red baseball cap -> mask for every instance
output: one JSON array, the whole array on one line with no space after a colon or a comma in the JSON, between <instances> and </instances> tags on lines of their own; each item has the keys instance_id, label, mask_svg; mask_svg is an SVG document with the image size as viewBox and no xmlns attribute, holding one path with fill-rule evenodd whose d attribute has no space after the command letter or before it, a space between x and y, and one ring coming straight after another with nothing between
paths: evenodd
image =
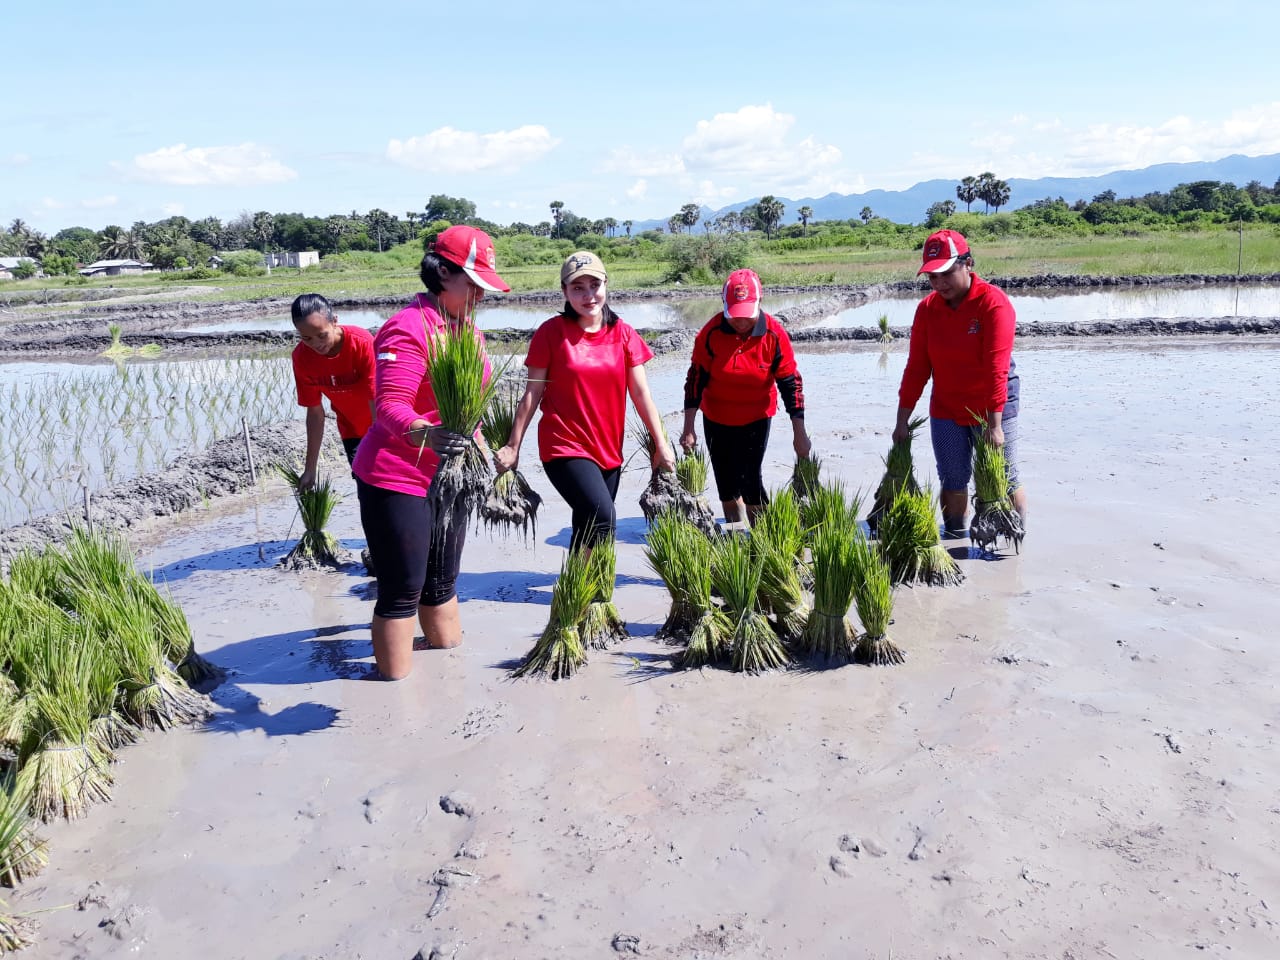
<instances>
[{"instance_id":1,"label":"red baseball cap","mask_svg":"<svg viewBox=\"0 0 1280 960\"><path fill-rule=\"evenodd\" d=\"M925 242L923 249L923 264L917 275L924 273L940 273L951 269L958 258L969 254L969 249L965 237L958 232L950 229L944 229L931 234Z\"/></svg>"},{"instance_id":2,"label":"red baseball cap","mask_svg":"<svg viewBox=\"0 0 1280 960\"><path fill-rule=\"evenodd\" d=\"M494 243L487 233L480 229L465 225L456 225L443 230L436 238L432 246L432 251L462 268L472 281L486 291L499 292L509 292L510 288L496 272Z\"/></svg>"},{"instance_id":3,"label":"red baseball cap","mask_svg":"<svg viewBox=\"0 0 1280 960\"><path fill-rule=\"evenodd\" d=\"M731 273L723 285L723 309L725 317L734 318L756 318L759 313L759 305L762 294L762 287L758 275L750 269L740 269Z\"/></svg>"}]
</instances>

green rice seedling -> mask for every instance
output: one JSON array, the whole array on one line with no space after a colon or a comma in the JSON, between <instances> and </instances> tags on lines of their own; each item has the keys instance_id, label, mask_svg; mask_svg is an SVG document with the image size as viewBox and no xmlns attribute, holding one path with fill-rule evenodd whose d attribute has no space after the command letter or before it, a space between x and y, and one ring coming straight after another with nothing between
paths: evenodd
<instances>
[{"instance_id":1,"label":"green rice seedling","mask_svg":"<svg viewBox=\"0 0 1280 960\"><path fill-rule=\"evenodd\" d=\"M93 714L92 676L101 668L102 649L91 640L92 626L77 620L58 624L50 619L38 623L26 636L21 656L31 684L26 695L32 697L32 715L19 749L16 788L29 798L31 814L45 821L58 817L70 819L81 817L92 803L109 800L112 778L109 769L111 754L94 738L92 726Z\"/></svg>"},{"instance_id":2,"label":"green rice seedling","mask_svg":"<svg viewBox=\"0 0 1280 960\"><path fill-rule=\"evenodd\" d=\"M854 575L854 600L863 631L858 637L854 653L855 659L874 666L893 665L905 662L905 652L888 637L887 632L892 616L893 603L892 586L889 568L881 552L859 533L852 541L852 555Z\"/></svg>"},{"instance_id":3,"label":"green rice seedling","mask_svg":"<svg viewBox=\"0 0 1280 960\"><path fill-rule=\"evenodd\" d=\"M340 499L327 477L316 481L310 489L301 489L301 472L295 465L285 465L277 468L293 490L305 531L297 543L277 565L294 569L314 569L322 566L341 567L345 562L336 539L324 529Z\"/></svg>"},{"instance_id":4,"label":"green rice seedling","mask_svg":"<svg viewBox=\"0 0 1280 960\"><path fill-rule=\"evenodd\" d=\"M706 454L699 446L695 446L690 450L680 455L676 461L676 472L682 486L687 492L695 497L701 497L706 491L709 472L709 462Z\"/></svg>"},{"instance_id":5,"label":"green rice seedling","mask_svg":"<svg viewBox=\"0 0 1280 960\"><path fill-rule=\"evenodd\" d=\"M894 498L881 520L879 531L879 544L890 568L892 582L896 584L923 583L940 586L954 585L963 581L963 574L940 540L934 498L928 490L913 492L903 487Z\"/></svg>"},{"instance_id":6,"label":"green rice seedling","mask_svg":"<svg viewBox=\"0 0 1280 960\"><path fill-rule=\"evenodd\" d=\"M846 617L853 602L857 571L855 567L854 540L862 535L857 527L838 523L829 523L821 526L815 531L812 544L814 580L814 604L799 643L799 650L805 655L828 661L844 661L852 656L857 634Z\"/></svg>"},{"instance_id":7,"label":"green rice seedling","mask_svg":"<svg viewBox=\"0 0 1280 960\"><path fill-rule=\"evenodd\" d=\"M46 845L35 833L30 813L30 797L18 789L14 772L10 770L0 776L0 884L12 887L38 873L47 863Z\"/></svg>"},{"instance_id":8,"label":"green rice seedling","mask_svg":"<svg viewBox=\"0 0 1280 960\"><path fill-rule=\"evenodd\" d=\"M872 509L867 518L868 524L873 533L878 535L880 520L898 492L904 489L914 493L920 489L914 474L911 444L920 428L928 419L922 416L911 419L908 424L908 435L905 440L893 442L888 455L884 460L886 471L876 489Z\"/></svg>"},{"instance_id":9,"label":"green rice seedling","mask_svg":"<svg viewBox=\"0 0 1280 960\"><path fill-rule=\"evenodd\" d=\"M616 547L614 538L608 537L596 543L591 549L588 559L588 567L595 586L595 593L583 616L578 628L581 644L587 649L605 649L611 644L628 638L626 625L613 601L613 595L616 578Z\"/></svg>"},{"instance_id":10,"label":"green rice seedling","mask_svg":"<svg viewBox=\"0 0 1280 960\"><path fill-rule=\"evenodd\" d=\"M113 357L123 357L133 354L133 349L122 344L122 326L118 323L113 322L108 324L108 329L111 339L110 345L106 350L102 352L102 356Z\"/></svg>"},{"instance_id":11,"label":"green rice seedling","mask_svg":"<svg viewBox=\"0 0 1280 960\"><path fill-rule=\"evenodd\" d=\"M991 443L984 430L976 430L973 453L973 470L975 486L973 519L970 526L970 537L975 546L985 550L994 548L1001 536L1014 546L1015 552L1020 552L1020 547L1025 531L1021 515L1014 509L1010 494L1006 463L1003 448Z\"/></svg>"},{"instance_id":12,"label":"green rice seedling","mask_svg":"<svg viewBox=\"0 0 1280 960\"><path fill-rule=\"evenodd\" d=\"M724 599L727 617L733 625L730 654L730 667L737 672L758 673L768 669L786 666L790 659L785 646L757 606L764 560L762 552L753 549L750 537L731 535L718 538L713 546L711 562L711 583Z\"/></svg>"},{"instance_id":13,"label":"green rice seedling","mask_svg":"<svg viewBox=\"0 0 1280 960\"><path fill-rule=\"evenodd\" d=\"M809 457L796 459L791 480L791 488L795 495L802 503L809 499L820 484L821 460L817 455L811 452Z\"/></svg>"},{"instance_id":14,"label":"green rice seedling","mask_svg":"<svg viewBox=\"0 0 1280 960\"><path fill-rule=\"evenodd\" d=\"M483 341L473 320L456 325L448 324L429 341L426 364L441 426L464 437L473 438L493 400L505 370L505 366L486 377L486 353ZM472 438L462 455L442 457L428 490L428 498L433 506L433 524L438 531L445 531L459 513L468 515L484 500L489 484L490 468Z\"/></svg>"},{"instance_id":15,"label":"green rice seedling","mask_svg":"<svg viewBox=\"0 0 1280 960\"><path fill-rule=\"evenodd\" d=\"M799 505L789 487L775 492L755 520L750 537L753 549L762 557L760 595L773 614L778 631L788 642L797 642L803 632L810 611L804 595L800 574L804 544L804 535Z\"/></svg>"},{"instance_id":16,"label":"green rice seedling","mask_svg":"<svg viewBox=\"0 0 1280 960\"><path fill-rule=\"evenodd\" d=\"M895 339L889 327L889 318L887 314L881 314L878 319L878 326L880 333L878 340L881 344L889 344Z\"/></svg>"},{"instance_id":17,"label":"green rice seedling","mask_svg":"<svg viewBox=\"0 0 1280 960\"><path fill-rule=\"evenodd\" d=\"M479 511L481 519L487 527L504 531L519 529L525 541L536 536L536 518L543 499L532 487L518 468L494 477ZM511 390L496 392L480 427L491 453L495 453L506 445L514 426L519 400Z\"/></svg>"},{"instance_id":18,"label":"green rice seedling","mask_svg":"<svg viewBox=\"0 0 1280 960\"><path fill-rule=\"evenodd\" d=\"M567 553L553 591L549 623L522 664L513 671L513 678L535 675L549 676L553 681L570 677L586 662L586 653L580 637L579 626L597 590L596 578L592 574L586 551L573 549Z\"/></svg>"},{"instance_id":19,"label":"green rice seedling","mask_svg":"<svg viewBox=\"0 0 1280 960\"><path fill-rule=\"evenodd\" d=\"M644 554L649 566L664 581L671 598L671 608L656 636L660 640L673 643L687 643L691 631L711 603L709 562L711 549L710 541L676 511L668 509L653 518L647 530Z\"/></svg>"},{"instance_id":20,"label":"green rice seedling","mask_svg":"<svg viewBox=\"0 0 1280 960\"><path fill-rule=\"evenodd\" d=\"M857 517L861 507L861 494L856 492L850 496L843 481L833 479L819 484L808 499L801 502L801 520L807 542L812 543L813 539L820 530L829 526L856 528L858 524Z\"/></svg>"},{"instance_id":21,"label":"green rice seedling","mask_svg":"<svg viewBox=\"0 0 1280 960\"><path fill-rule=\"evenodd\" d=\"M167 590L161 591L151 579L139 574L132 586L139 597L150 609L155 619L165 657L189 685L194 686L209 682L219 682L226 676L225 670L209 661L196 651L193 635L185 614Z\"/></svg>"}]
</instances>

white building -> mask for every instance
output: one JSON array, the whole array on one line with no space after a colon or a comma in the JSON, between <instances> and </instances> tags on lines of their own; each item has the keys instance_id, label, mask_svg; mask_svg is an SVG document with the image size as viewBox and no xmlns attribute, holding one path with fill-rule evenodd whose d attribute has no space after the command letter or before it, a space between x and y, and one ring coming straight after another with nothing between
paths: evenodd
<instances>
[{"instance_id":1,"label":"white building","mask_svg":"<svg viewBox=\"0 0 1280 960\"><path fill-rule=\"evenodd\" d=\"M321 260L317 251L304 251L300 252L279 252L264 254L264 266L273 267L284 267L303 268L318 265Z\"/></svg>"},{"instance_id":2,"label":"white building","mask_svg":"<svg viewBox=\"0 0 1280 960\"><path fill-rule=\"evenodd\" d=\"M23 256L16 257L0 257L0 279L14 279L14 270L19 264L24 262L33 264L36 268L36 276L43 276L40 265L34 258Z\"/></svg>"},{"instance_id":3,"label":"white building","mask_svg":"<svg viewBox=\"0 0 1280 960\"><path fill-rule=\"evenodd\" d=\"M87 277L98 276L113 276L137 274L154 269L153 264L131 259L114 259L97 261L79 270L80 274Z\"/></svg>"}]
</instances>

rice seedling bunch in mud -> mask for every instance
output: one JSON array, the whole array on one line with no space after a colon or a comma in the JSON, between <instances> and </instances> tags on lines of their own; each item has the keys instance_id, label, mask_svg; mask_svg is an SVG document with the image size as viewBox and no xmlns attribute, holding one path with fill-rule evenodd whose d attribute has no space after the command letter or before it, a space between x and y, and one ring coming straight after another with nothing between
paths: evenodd
<instances>
[{"instance_id":1,"label":"rice seedling bunch in mud","mask_svg":"<svg viewBox=\"0 0 1280 960\"><path fill-rule=\"evenodd\" d=\"M778 632L788 642L797 642L803 632L809 613L800 575L804 537L799 505L789 488L774 492L768 503L755 519L750 536L752 547L761 560L760 595L773 615Z\"/></svg>"},{"instance_id":2,"label":"rice seedling bunch in mud","mask_svg":"<svg viewBox=\"0 0 1280 960\"><path fill-rule=\"evenodd\" d=\"M862 535L856 527L842 524L824 524L814 532L812 544L812 563L814 574L814 603L797 648L803 655L830 662L844 662L852 656L858 634L846 617L853 603L858 570L855 565L854 540Z\"/></svg>"},{"instance_id":3,"label":"rice seedling bunch in mud","mask_svg":"<svg viewBox=\"0 0 1280 960\"><path fill-rule=\"evenodd\" d=\"M649 483L639 500L643 516L649 522L666 510L675 510L710 537L718 532L715 522L714 513L704 497L690 492L676 472L653 468ZM632 423L630 430L633 436L639 443L646 460L651 463L657 448L653 437L642 424ZM664 433L660 441L669 447L670 443Z\"/></svg>"},{"instance_id":4,"label":"rice seedling bunch in mud","mask_svg":"<svg viewBox=\"0 0 1280 960\"><path fill-rule=\"evenodd\" d=\"M877 341L885 346L894 341L894 336L890 328L888 314L881 314L878 319L877 323L880 334Z\"/></svg>"},{"instance_id":5,"label":"rice seedling bunch in mud","mask_svg":"<svg viewBox=\"0 0 1280 960\"><path fill-rule=\"evenodd\" d=\"M894 665L905 662L905 652L888 637L893 607L892 583L888 565L880 551L859 533L852 540L852 562L854 574L854 601L862 628L854 650L855 660L875 666Z\"/></svg>"},{"instance_id":6,"label":"rice seedling bunch in mud","mask_svg":"<svg viewBox=\"0 0 1280 960\"><path fill-rule=\"evenodd\" d=\"M480 506L480 518L488 528L505 531L518 530L525 541L536 534L536 516L543 499L531 486L518 468L498 475L492 480L486 496ZM486 412L481 426L482 434L491 452L495 453L506 444L514 425L519 399L510 390L499 390L494 396Z\"/></svg>"},{"instance_id":7,"label":"rice seedling bunch in mud","mask_svg":"<svg viewBox=\"0 0 1280 960\"><path fill-rule=\"evenodd\" d=\"M482 338L472 319L456 324L447 324L436 334L428 339L426 366L436 403L440 426L469 440L461 454L442 457L428 490L434 527L441 532L457 521L463 522L485 500L489 486L490 468L473 437L497 394L504 369L489 372L486 352ZM425 435L419 455L426 449Z\"/></svg>"},{"instance_id":8,"label":"rice seedling bunch in mud","mask_svg":"<svg viewBox=\"0 0 1280 960\"><path fill-rule=\"evenodd\" d=\"M809 457L796 459L791 480L791 489L799 501L803 504L811 497L820 484L821 460L817 455L811 452Z\"/></svg>"},{"instance_id":9,"label":"rice seedling bunch in mud","mask_svg":"<svg viewBox=\"0 0 1280 960\"><path fill-rule=\"evenodd\" d=\"M1002 536L1018 553L1025 533L1022 518L1013 505L1010 493L1006 462L1003 448L992 443L984 430L974 430L973 465L975 492L973 500L974 516L970 526L970 537L975 546L987 550L994 548Z\"/></svg>"},{"instance_id":10,"label":"rice seedling bunch in mud","mask_svg":"<svg viewBox=\"0 0 1280 960\"><path fill-rule=\"evenodd\" d=\"M811 496L800 502L800 514L806 542L811 546L818 532L829 526L854 529L858 526L858 514L861 508L861 495L859 491L850 495L843 480L833 479L819 484L813 490Z\"/></svg>"},{"instance_id":11,"label":"rice seedling bunch in mud","mask_svg":"<svg viewBox=\"0 0 1280 960\"><path fill-rule=\"evenodd\" d=\"M15 647L15 665L24 677L24 696L31 698L31 712L18 752L17 788L29 798L31 815L46 821L56 818L77 819L94 803L108 801L113 780L109 767L113 755L94 737L92 676L102 668L103 648L92 640L92 626L65 616L44 616L30 623Z\"/></svg>"},{"instance_id":12,"label":"rice seedling bunch in mud","mask_svg":"<svg viewBox=\"0 0 1280 960\"><path fill-rule=\"evenodd\" d=\"M581 644L587 649L605 649L611 644L629 638L626 625L613 601L616 576L616 545L614 537L606 537L592 546L588 559L588 569L594 585L594 595L584 614L578 628Z\"/></svg>"},{"instance_id":13,"label":"rice seedling bunch in mud","mask_svg":"<svg viewBox=\"0 0 1280 960\"><path fill-rule=\"evenodd\" d=\"M9 952L15 952L33 943L34 922L31 918L23 916L13 916L8 914L5 902L0 899L0 955Z\"/></svg>"},{"instance_id":14,"label":"rice seedling bunch in mud","mask_svg":"<svg viewBox=\"0 0 1280 960\"><path fill-rule=\"evenodd\" d=\"M342 567L348 560L334 536L325 530L334 509L341 499L333 488L329 478L317 479L311 487L304 489L301 485L301 471L294 465L283 465L277 468L293 491L304 529L299 541L276 565L295 570Z\"/></svg>"},{"instance_id":15,"label":"rice seedling bunch in mud","mask_svg":"<svg viewBox=\"0 0 1280 960\"><path fill-rule=\"evenodd\" d=\"M571 677L586 661L586 652L578 629L598 589L585 550L576 547L567 553L553 591L549 623L522 664L513 671L512 677L547 676L554 680Z\"/></svg>"},{"instance_id":16,"label":"rice seedling bunch in mud","mask_svg":"<svg viewBox=\"0 0 1280 960\"><path fill-rule=\"evenodd\" d=\"M786 666L791 660L784 644L757 606L764 557L753 547L750 536L733 534L718 538L713 545L711 561L711 577L714 588L724 598L725 612L733 626L730 654L730 667L737 672L758 673L768 669Z\"/></svg>"},{"instance_id":17,"label":"rice seedling bunch in mud","mask_svg":"<svg viewBox=\"0 0 1280 960\"><path fill-rule=\"evenodd\" d=\"M934 497L929 490L913 491L903 488L895 496L879 525L879 545L888 563L893 584L921 583L939 586L956 585L963 581L963 574L940 540Z\"/></svg>"},{"instance_id":18,"label":"rice seedling bunch in mud","mask_svg":"<svg viewBox=\"0 0 1280 960\"><path fill-rule=\"evenodd\" d=\"M911 418L908 424L908 436L903 440L893 442L888 454L884 459L886 470L876 489L872 508L866 520L873 533L878 535L880 521L899 491L904 489L913 493L920 489L914 473L911 445L920 428L926 421L926 417Z\"/></svg>"},{"instance_id":19,"label":"rice seedling bunch in mud","mask_svg":"<svg viewBox=\"0 0 1280 960\"><path fill-rule=\"evenodd\" d=\"M653 519L646 535L645 556L650 566L663 580L671 597L670 611L657 634L657 639L686 646L676 660L679 667L694 668L722 661L728 653L733 625L712 602L710 570L712 543L702 532L674 511L665 511Z\"/></svg>"},{"instance_id":20,"label":"rice seedling bunch in mud","mask_svg":"<svg viewBox=\"0 0 1280 960\"><path fill-rule=\"evenodd\" d=\"M30 813L30 797L18 787L16 775L12 768L0 775L0 885L13 887L24 880L34 876L47 864L46 843L35 834L35 824Z\"/></svg>"}]
</instances>

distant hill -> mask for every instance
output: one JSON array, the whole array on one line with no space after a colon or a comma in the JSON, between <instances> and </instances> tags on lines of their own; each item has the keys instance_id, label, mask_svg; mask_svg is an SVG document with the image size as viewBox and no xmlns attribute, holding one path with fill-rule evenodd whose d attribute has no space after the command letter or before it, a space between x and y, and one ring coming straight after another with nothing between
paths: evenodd
<instances>
[{"instance_id":1,"label":"distant hill","mask_svg":"<svg viewBox=\"0 0 1280 960\"><path fill-rule=\"evenodd\" d=\"M1217 161L1160 164L1136 170L1123 170L1092 177L1069 178L1009 179L1011 202L1004 210L1013 210L1041 199L1061 197L1069 203L1082 199L1086 201L1110 189L1119 197L1140 196L1150 192L1167 191L1182 183L1204 180L1227 182L1242 186L1255 179L1270 187L1280 179L1280 153L1258 157L1232 155ZM806 204L814 209L814 220L845 220L857 218L864 207L870 207L876 215L901 223L918 223L924 220L929 206L938 201L956 200L955 189L962 177L949 180L939 179L924 181L902 191L873 190L856 194L829 194L823 197L794 199L779 197L785 205L784 223L796 222L796 210ZM755 197L714 210L702 207L702 219L712 219L729 211L737 212L759 200ZM666 226L665 219L636 222L632 228L634 232ZM984 210L980 200L972 207L976 211ZM983 171L975 170L961 175L976 175Z\"/></svg>"}]
</instances>

